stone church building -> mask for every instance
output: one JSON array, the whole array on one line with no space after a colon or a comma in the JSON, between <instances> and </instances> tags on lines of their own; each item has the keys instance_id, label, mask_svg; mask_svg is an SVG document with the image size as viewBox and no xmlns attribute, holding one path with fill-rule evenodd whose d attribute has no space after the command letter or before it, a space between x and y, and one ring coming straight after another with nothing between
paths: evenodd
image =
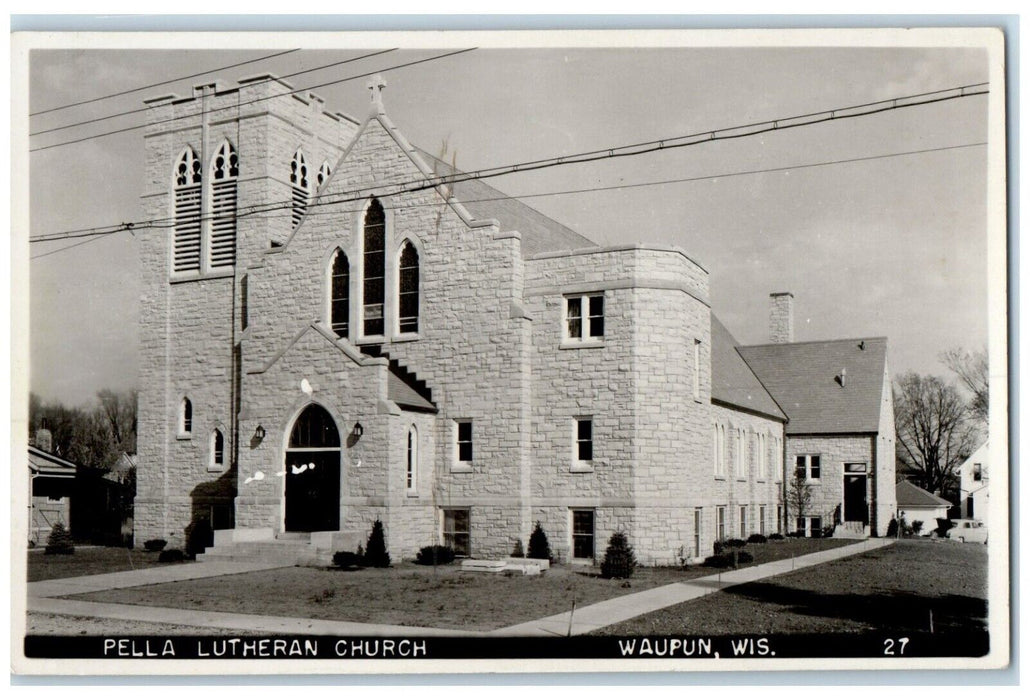
<instances>
[{"instance_id":1,"label":"stone church building","mask_svg":"<svg viewBox=\"0 0 1030 700\"><path fill-rule=\"evenodd\" d=\"M851 529L861 534L882 534L894 510L894 432L884 338L794 344L791 295L772 295L773 345L741 347L712 313L708 271L681 249L643 244L602 247L480 181L426 182L454 171L408 142L383 111L380 80L372 81L369 115L362 121L327 110L321 99L264 74L234 85L199 84L190 96L149 99L144 190L146 217L168 223L142 236L141 351L136 542L158 537L181 544L186 525L204 518L216 531L216 554L254 542L287 543L321 555L363 544L375 518L382 520L393 559L410 559L423 546L444 541L465 557L503 557L540 521L560 562L598 561L612 531L624 530L643 564L667 564L709 555L716 539L790 530ZM813 488L812 504L799 523L787 506L788 482L800 467Z\"/></svg>"}]
</instances>

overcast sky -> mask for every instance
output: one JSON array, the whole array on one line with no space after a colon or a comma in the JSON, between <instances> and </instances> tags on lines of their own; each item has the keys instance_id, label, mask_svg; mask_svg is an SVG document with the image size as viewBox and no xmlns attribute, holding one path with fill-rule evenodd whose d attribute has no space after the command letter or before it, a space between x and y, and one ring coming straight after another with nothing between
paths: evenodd
<instances>
[{"instance_id":1,"label":"overcast sky","mask_svg":"<svg viewBox=\"0 0 1030 700\"><path fill-rule=\"evenodd\" d=\"M648 242L680 245L709 271L713 310L744 344L767 342L768 293L792 290L796 305L796 341L887 335L892 372L946 373L937 356L948 347L980 348L987 343L987 148L977 145L987 140L987 97L968 98L730 141L492 179L489 183L513 196L691 178L689 182L525 199L528 204L601 244ZM473 169L681 135L987 81L987 54L977 49L819 48L668 48L664 49L485 49L396 71L387 68L443 51L402 51L290 79L298 89L381 68L389 85L383 94L387 113L414 144L456 160L459 169ZM122 233L50 254L76 240L30 245L30 326L31 389L46 398L77 404L91 400L98 389L135 387L138 371L139 270L135 238ZM31 154L31 235L141 219L142 129ZM281 47L257 51L33 51L30 63L30 110L38 111L273 53ZM184 95L203 77L30 119L33 131L137 108L146 97L173 92ZM217 74L226 87L240 77L266 72L283 75L365 52L304 51ZM329 108L363 118L368 100L364 79L317 89ZM140 123L143 115L134 115L31 139L34 147ZM796 166L947 147L951 150L802 168Z\"/></svg>"}]
</instances>

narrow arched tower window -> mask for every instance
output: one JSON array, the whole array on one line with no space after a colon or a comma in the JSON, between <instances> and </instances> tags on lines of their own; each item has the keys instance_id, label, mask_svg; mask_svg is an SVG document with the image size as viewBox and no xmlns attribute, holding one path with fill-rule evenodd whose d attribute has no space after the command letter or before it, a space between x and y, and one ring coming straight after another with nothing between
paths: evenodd
<instances>
[{"instance_id":1,"label":"narrow arched tower window","mask_svg":"<svg viewBox=\"0 0 1030 700\"><path fill-rule=\"evenodd\" d=\"M384 335L385 228L385 213L378 199L372 199L366 211L364 219L363 254L363 299L362 303L363 335L368 336Z\"/></svg>"},{"instance_id":2,"label":"narrow arched tower window","mask_svg":"<svg viewBox=\"0 0 1030 700\"><path fill-rule=\"evenodd\" d=\"M331 174L331 169L328 162L326 161L322 163L322 164L317 174L317 188L320 190Z\"/></svg>"},{"instance_id":3,"label":"narrow arched tower window","mask_svg":"<svg viewBox=\"0 0 1030 700\"><path fill-rule=\"evenodd\" d=\"M330 321L332 330L337 336L347 338L349 333L349 262L345 253L341 250L337 250L332 260L330 271Z\"/></svg>"},{"instance_id":4,"label":"narrow arched tower window","mask_svg":"<svg viewBox=\"0 0 1030 700\"><path fill-rule=\"evenodd\" d=\"M296 229L306 212L310 195L308 175L308 168L304 154L298 149L291 160L290 169L290 177L292 201L292 228Z\"/></svg>"},{"instance_id":5,"label":"narrow arched tower window","mask_svg":"<svg viewBox=\"0 0 1030 700\"><path fill-rule=\"evenodd\" d=\"M179 426L179 433L183 435L189 435L192 431L192 419L193 417L192 404L188 397L184 397L180 405Z\"/></svg>"},{"instance_id":6,"label":"narrow arched tower window","mask_svg":"<svg viewBox=\"0 0 1030 700\"><path fill-rule=\"evenodd\" d=\"M211 439L211 453L210 466L212 469L224 467L224 437L221 430L215 429L212 434Z\"/></svg>"},{"instance_id":7,"label":"narrow arched tower window","mask_svg":"<svg viewBox=\"0 0 1030 700\"><path fill-rule=\"evenodd\" d=\"M416 427L413 425L409 427L407 435L407 451L406 474L406 488L409 493L417 492L418 449L418 435Z\"/></svg>"},{"instance_id":8,"label":"narrow arched tower window","mask_svg":"<svg viewBox=\"0 0 1030 700\"><path fill-rule=\"evenodd\" d=\"M405 241L402 247L399 259L398 278L398 312L399 332L404 333L417 333L419 329L419 255L414 245L409 241Z\"/></svg>"},{"instance_id":9,"label":"narrow arched tower window","mask_svg":"<svg viewBox=\"0 0 1030 700\"><path fill-rule=\"evenodd\" d=\"M234 266L236 259L236 231L238 162L236 150L227 139L217 150L211 162L212 206L210 237L209 265L213 268Z\"/></svg>"},{"instance_id":10,"label":"narrow arched tower window","mask_svg":"<svg viewBox=\"0 0 1030 700\"><path fill-rule=\"evenodd\" d=\"M201 163L199 158L191 147L187 146L176 161L174 168L174 181L173 185L174 199L173 268L173 272L199 271L200 263L201 235L200 224L201 200Z\"/></svg>"}]
</instances>

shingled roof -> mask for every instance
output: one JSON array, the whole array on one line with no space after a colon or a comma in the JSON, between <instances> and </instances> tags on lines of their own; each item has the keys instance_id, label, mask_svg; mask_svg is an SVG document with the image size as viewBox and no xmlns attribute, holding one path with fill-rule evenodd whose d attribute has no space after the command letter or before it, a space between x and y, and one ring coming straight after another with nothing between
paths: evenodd
<instances>
[{"instance_id":1,"label":"shingled roof","mask_svg":"<svg viewBox=\"0 0 1030 700\"><path fill-rule=\"evenodd\" d=\"M711 394L713 402L721 403L761 414L785 421L787 417L738 352L737 348L738 344L727 329L713 314L711 318L712 332L711 350L712 354L712 375Z\"/></svg>"},{"instance_id":2,"label":"shingled roof","mask_svg":"<svg viewBox=\"0 0 1030 700\"><path fill-rule=\"evenodd\" d=\"M870 338L762 345L737 347L738 352L788 417L787 435L814 434L873 433L878 432L886 359L887 338ZM840 382L843 369L845 380Z\"/></svg>"},{"instance_id":3,"label":"shingled roof","mask_svg":"<svg viewBox=\"0 0 1030 700\"><path fill-rule=\"evenodd\" d=\"M952 503L925 490L906 480L902 480L896 484L896 499L898 507L930 507L951 506Z\"/></svg>"},{"instance_id":4,"label":"shingled roof","mask_svg":"<svg viewBox=\"0 0 1030 700\"><path fill-rule=\"evenodd\" d=\"M518 231L521 235L521 250L524 258L540 253L597 247L596 243L518 200L476 178L451 185L454 197L477 219L497 219L503 231ZM436 174L444 176L462 172L421 149L416 149Z\"/></svg>"}]
</instances>

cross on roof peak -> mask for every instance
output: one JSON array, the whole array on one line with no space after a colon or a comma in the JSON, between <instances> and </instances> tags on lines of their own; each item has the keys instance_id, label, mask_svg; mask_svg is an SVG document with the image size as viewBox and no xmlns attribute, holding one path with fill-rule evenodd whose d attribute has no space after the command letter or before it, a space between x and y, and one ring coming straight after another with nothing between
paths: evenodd
<instances>
[{"instance_id":1,"label":"cross on roof peak","mask_svg":"<svg viewBox=\"0 0 1030 700\"><path fill-rule=\"evenodd\" d=\"M382 91L388 84L381 74L374 74L367 83L367 87L370 91L371 105L371 114L380 114L384 113L384 109L382 101Z\"/></svg>"}]
</instances>

